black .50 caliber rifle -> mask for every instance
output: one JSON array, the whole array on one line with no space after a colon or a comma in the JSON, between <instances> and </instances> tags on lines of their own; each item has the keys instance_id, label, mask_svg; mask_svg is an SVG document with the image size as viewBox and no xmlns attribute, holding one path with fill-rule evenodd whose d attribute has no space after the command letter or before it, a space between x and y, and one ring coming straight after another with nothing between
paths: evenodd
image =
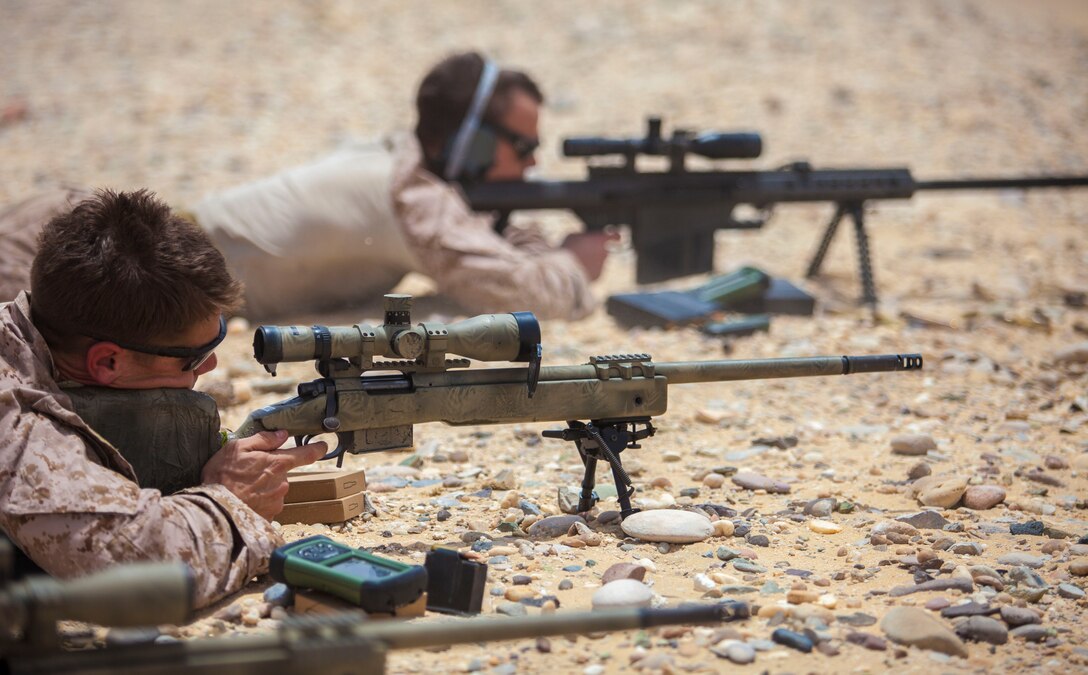
<instances>
[{"instance_id":1,"label":"black .50 caliber rifle","mask_svg":"<svg viewBox=\"0 0 1088 675\"><path fill-rule=\"evenodd\" d=\"M481 315L453 324L423 323L411 326L409 295L386 295L385 323L380 326L260 326L254 337L254 357L273 374L278 363L315 360L321 378L300 384L297 397L253 411L234 434L242 438L266 430L287 429L300 444L321 433L336 433L340 445L325 459L342 458L345 452L362 453L413 446L413 425L428 422L464 425L564 421L568 428L544 432L543 436L575 442L585 468L579 510L588 511L598 499L594 491L597 461L606 461L611 469L623 518L635 511L629 501L635 490L619 456L656 432L651 419L666 412L668 387L675 384L916 370L923 366L920 354L902 354L654 363L648 354L617 354L591 357L585 365L541 366L540 328L532 313ZM525 362L526 367L469 369L469 360Z\"/></svg>"},{"instance_id":2,"label":"black .50 caliber rifle","mask_svg":"<svg viewBox=\"0 0 1088 675\"><path fill-rule=\"evenodd\" d=\"M476 183L463 186L474 210L500 212L497 227L504 228L510 211L532 209L570 209L593 231L612 225L628 225L637 256L637 283L650 283L714 270L714 232L719 229L759 229L768 221L776 204L792 202L833 202L837 207L809 264L806 277L816 276L843 217L853 220L864 303L875 305L877 300L864 217L864 204L874 200L910 199L919 191L1059 188L1088 187L1088 175L981 178L916 181L908 168L816 169L806 162L795 162L770 171L689 171L684 164L688 154L713 159L754 159L762 153L762 138L756 133L695 133L675 129L670 139L662 136L660 118L649 118L647 135L642 138L568 138L563 141L564 156L590 158L586 180L544 180ZM635 164L639 155L668 157L668 168L663 171L640 171ZM740 205L755 207L761 212L754 218L735 217L734 210ZM595 163L594 157L621 156L622 165Z\"/></svg>"}]
</instances>

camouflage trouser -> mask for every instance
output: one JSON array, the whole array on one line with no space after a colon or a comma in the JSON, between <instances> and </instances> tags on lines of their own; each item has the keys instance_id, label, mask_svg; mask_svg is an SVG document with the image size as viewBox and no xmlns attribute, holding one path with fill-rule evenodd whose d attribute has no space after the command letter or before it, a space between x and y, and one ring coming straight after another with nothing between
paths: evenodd
<instances>
[{"instance_id":1,"label":"camouflage trouser","mask_svg":"<svg viewBox=\"0 0 1088 675\"><path fill-rule=\"evenodd\" d=\"M31 197L0 211L0 302L12 301L22 289L29 290L31 266L37 250L37 240L40 230L51 218L92 195L91 190L75 187L62 187Z\"/></svg>"}]
</instances>

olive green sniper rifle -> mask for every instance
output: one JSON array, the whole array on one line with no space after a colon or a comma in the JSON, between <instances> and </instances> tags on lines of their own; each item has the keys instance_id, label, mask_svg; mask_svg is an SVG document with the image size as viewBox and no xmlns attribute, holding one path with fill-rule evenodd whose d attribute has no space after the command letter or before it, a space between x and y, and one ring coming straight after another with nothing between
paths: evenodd
<instances>
[{"instance_id":1,"label":"olive green sniper rifle","mask_svg":"<svg viewBox=\"0 0 1088 675\"><path fill-rule=\"evenodd\" d=\"M598 499L593 491L597 461L607 461L614 477L623 518L635 511L630 502L634 489L620 459L621 452L656 433L650 419L666 412L668 385L673 384L912 370L922 368L922 356L907 354L654 363L648 354L621 354L590 357L589 364L541 367L540 327L531 313L482 315L449 325L433 323L410 324L410 296L388 295L384 326L259 326L254 339L254 357L274 374L277 363L315 359L322 378L300 384L297 397L253 411L234 434L240 438L266 430L287 429L300 444L321 433L336 433L340 444L324 459L342 458L345 452L362 453L413 446L413 425L428 422L467 425L531 422L567 421L567 429L544 432L543 436L575 442L585 467L579 510L588 511ZM469 360L527 362L527 367L468 369ZM395 361L377 361L376 357L400 358Z\"/></svg>"},{"instance_id":2,"label":"olive green sniper rifle","mask_svg":"<svg viewBox=\"0 0 1088 675\"><path fill-rule=\"evenodd\" d=\"M387 651L513 639L633 629L680 624L710 624L748 618L751 610L746 603L733 601L658 609L621 609L516 617L460 619L429 623L388 620L369 620L359 610L314 617L288 617L275 633L66 651L57 632L57 621L68 620L127 627L184 623L190 618L192 602L192 578L185 564L151 563L124 565L70 582L44 577L30 577L16 582L7 579L11 546L6 540L0 540L0 570L0 672L18 675L33 673L91 673L110 675L117 673L267 675L325 673L379 675L385 672Z\"/></svg>"}]
</instances>

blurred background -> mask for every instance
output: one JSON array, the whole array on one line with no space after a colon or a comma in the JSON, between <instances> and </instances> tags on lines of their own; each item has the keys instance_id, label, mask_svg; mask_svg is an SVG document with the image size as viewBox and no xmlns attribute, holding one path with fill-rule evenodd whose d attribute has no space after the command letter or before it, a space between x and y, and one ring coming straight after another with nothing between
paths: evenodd
<instances>
[{"instance_id":1,"label":"blurred background","mask_svg":"<svg viewBox=\"0 0 1088 675\"><path fill-rule=\"evenodd\" d=\"M559 140L566 135L640 135L646 114L662 114L666 124L704 130L758 130L765 137L763 158L734 165L769 169L800 158L824 167L908 165L920 177L1086 171L1088 162L1088 5L1075 1L942 0L809 2L740 0L678 3L665 0L435 3L416 0L272 0L261 2L0 0L0 205L62 181L122 188L149 187L180 207L208 193L311 159L347 138L370 137L414 126L414 93L426 68L452 52L474 48L533 74L547 94L538 175L581 176L582 163L558 157ZM995 242L993 232L1010 206L1018 209L1012 231L1062 222L1081 229L1088 221L1085 196L1036 194L925 197L906 204L877 204L871 221L879 285L924 263L917 247L917 227L936 223L926 242L940 248L1021 247L1018 237ZM762 263L781 275L799 277L830 211L830 205L785 207L779 220L760 233L721 232L719 260ZM827 264L831 296L855 297L852 246L840 243ZM891 290L902 297L932 295L944 276L964 289L971 280L952 270L939 270L936 278ZM1074 276L1084 253L1072 257L1063 236L1043 259ZM604 276L605 289L630 287L633 274L620 255ZM550 214L559 230L576 222Z\"/></svg>"}]
</instances>

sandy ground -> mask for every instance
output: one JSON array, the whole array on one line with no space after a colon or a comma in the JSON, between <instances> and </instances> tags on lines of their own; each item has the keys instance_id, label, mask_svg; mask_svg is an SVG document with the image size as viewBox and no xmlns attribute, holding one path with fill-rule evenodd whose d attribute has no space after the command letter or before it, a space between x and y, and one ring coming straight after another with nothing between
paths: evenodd
<instances>
[{"instance_id":1,"label":"sandy ground","mask_svg":"<svg viewBox=\"0 0 1088 675\"><path fill-rule=\"evenodd\" d=\"M921 351L927 360L924 373L676 386L656 437L624 456L639 465L638 495L682 505L713 503L739 512L732 520L770 538L765 549L733 536L669 548L627 539L614 525L595 525L601 545L577 549L538 539L527 548L495 529L505 514L503 490L475 498L503 468L514 470L518 493L547 513L558 512L555 488L578 483L578 455L555 440L533 441L546 425L453 428L430 424L417 427L418 480L463 476L462 487L377 485L377 478L409 455L390 453L348 459L371 472L377 516L340 526L283 526L288 540L320 532L357 546L382 546L392 558L421 561L419 549L479 530L513 552L491 568L485 613L493 614L516 574L532 576L531 589L559 598L561 610L588 608L602 572L614 563L644 560L653 591L666 603L701 599L695 575L723 571L756 591L732 595L765 608L763 617L732 625L739 634L697 630L552 640L546 654L532 640L393 654L390 671L617 672L631 667L707 671L738 667L709 650L723 637L765 641L789 612L774 613L805 570L807 589L834 596L835 606L817 627L830 651L805 654L780 646L761 652L751 670L782 672L1085 669L1084 601L1059 594L1058 583L1086 584L1070 573L1070 560L1083 554L1088 458L1085 377L1088 276L1088 191L923 195L909 202L871 204L868 212L881 310L876 320L854 303L859 291L851 238L840 234L820 280L804 284L821 302L816 318L775 318L770 333L735 341L728 358ZM818 166L908 166L921 178L1088 170L1088 13L1080 3L924 2L457 3L389 2L0 2L0 203L64 181L120 188L151 187L176 205L319 154L344 139L411 127L413 90L426 66L453 50L474 46L537 75L548 97L540 175L578 176L582 166L558 157L558 139L572 134L640 134L648 112L694 129L758 129L765 138L765 156L743 165L767 169L805 157ZM1013 551L1046 557L1037 571L1050 587L1036 604L1050 633L1043 643L968 644L969 659L892 645L878 652L844 640L855 629L883 636L880 626L852 627L836 617L862 613L881 620L892 607L966 598L956 590L889 597L889 588L913 584L912 569L937 546L946 579L973 565L994 566L1010 587L1001 593L978 584L970 597L996 606L1023 604L1000 557ZM645 351L659 361L726 358L721 342L692 331L623 330L602 309L581 323L544 325L546 364L581 363L591 354ZM716 258L721 272L749 263L799 283L831 208L827 204L783 207L764 231L719 233ZM874 525L921 508L909 490L908 471L920 462L937 475L1004 487L1006 500L992 510L945 509L951 531L922 530L899 544L871 540ZM262 378L248 353L249 332L238 329L221 352L222 369L210 380L232 383L237 402L222 413L228 427L282 394L249 395ZM705 485L705 472L726 465L788 482L789 495ZM854 505L827 518L844 528L836 534L813 533L801 509L819 496ZM634 257L621 250L611 257L598 288L601 297L633 287ZM904 433L926 434L937 446L922 458L893 454L889 441ZM181 631L185 635L271 629L273 618L253 628L207 616ZM720 546L746 550L768 572L743 574L714 557ZM1035 519L1065 539L1009 534L1009 525ZM297 322L377 321L373 307L341 315L297 318ZM976 557L940 550L940 536L985 546ZM578 225L562 213L538 216L556 237ZM465 493L449 520L437 521L438 499ZM307 364L283 367L288 383L315 376ZM756 439L796 436L794 448L767 448ZM237 607L258 602L265 580L249 588ZM422 307L445 318L440 301Z\"/></svg>"}]
</instances>

